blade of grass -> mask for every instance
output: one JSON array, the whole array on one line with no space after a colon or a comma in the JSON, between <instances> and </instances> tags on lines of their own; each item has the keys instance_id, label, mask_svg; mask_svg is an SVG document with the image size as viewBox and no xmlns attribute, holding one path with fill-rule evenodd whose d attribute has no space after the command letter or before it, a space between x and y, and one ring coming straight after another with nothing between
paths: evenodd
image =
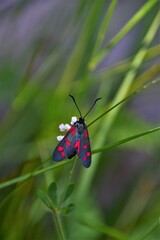
<instances>
[{"instance_id":1,"label":"blade of grass","mask_svg":"<svg viewBox=\"0 0 160 240\"><path fill-rule=\"evenodd\" d=\"M21 87L20 91L15 98L12 105L12 108L19 111L23 109L27 104L35 98L41 87L41 83L43 82L50 72L52 72L55 65L59 56L58 55L54 50L47 58L37 73L34 74L29 83L24 86L23 89Z\"/></svg>"},{"instance_id":2,"label":"blade of grass","mask_svg":"<svg viewBox=\"0 0 160 240\"><path fill-rule=\"evenodd\" d=\"M141 239L139 240L143 240L150 236L156 229L160 228L160 216L158 220L159 221L157 221L147 230L145 234L137 239L137 240Z\"/></svg>"},{"instance_id":3,"label":"blade of grass","mask_svg":"<svg viewBox=\"0 0 160 240\"><path fill-rule=\"evenodd\" d=\"M149 68L144 72L137 77L135 81L132 85L131 90L130 88L130 92L132 92L137 89L143 84L153 78L157 75L158 75L160 68L160 63L156 63L158 64L155 64L151 67Z\"/></svg>"},{"instance_id":4,"label":"blade of grass","mask_svg":"<svg viewBox=\"0 0 160 240\"><path fill-rule=\"evenodd\" d=\"M92 221L90 221L84 222L80 222L87 227L88 227L97 231L105 235L113 238L117 240L133 240L133 238L122 232L115 228L102 224L94 224L90 222Z\"/></svg>"},{"instance_id":5,"label":"blade of grass","mask_svg":"<svg viewBox=\"0 0 160 240\"><path fill-rule=\"evenodd\" d=\"M156 128L151 129L145 132L137 134L127 138L123 139L119 141L115 142L112 143L107 145L108 146L104 146L92 151L92 155L93 154L104 151L105 150L113 148L120 145L128 142L137 138L139 138L146 135L156 131L159 131L160 129L160 127L156 127Z\"/></svg>"},{"instance_id":6,"label":"blade of grass","mask_svg":"<svg viewBox=\"0 0 160 240\"><path fill-rule=\"evenodd\" d=\"M121 76L124 72L129 70L131 59L132 58L127 58L127 59L120 61L115 64L111 66L110 67L109 69L101 70L101 73L97 72L97 78L99 75L100 73L101 78L105 81L107 79L114 78L116 76ZM157 45L147 50L146 57L145 55L144 61L147 61L159 56L159 54L160 44L157 44ZM157 63L157 66L159 66L159 63ZM154 69L154 66L153 67Z\"/></svg>"},{"instance_id":7,"label":"blade of grass","mask_svg":"<svg viewBox=\"0 0 160 240\"><path fill-rule=\"evenodd\" d=\"M93 56L94 56L101 46L104 40L107 30L108 26L112 16L113 16L114 11L117 4L117 0L113 0L110 5L108 10L105 16L102 24L99 31L95 46L93 52Z\"/></svg>"},{"instance_id":8,"label":"blade of grass","mask_svg":"<svg viewBox=\"0 0 160 240\"><path fill-rule=\"evenodd\" d=\"M143 18L151 9L157 2L157 0L152 0L154 1L149 1L143 6L142 7L130 20L112 40L105 46L103 50L102 50L93 58L92 58L90 63L89 64L89 69L92 70L95 68L115 45L120 42L121 39Z\"/></svg>"},{"instance_id":9,"label":"blade of grass","mask_svg":"<svg viewBox=\"0 0 160 240\"><path fill-rule=\"evenodd\" d=\"M71 163L72 160L63 160L63 162L53 165L55 166L50 166L37 171L34 171L19 177L14 178L3 183L0 183L0 189L1 189L14 184L20 182L22 182L34 176L36 176L47 171L51 170L64 165L67 164Z\"/></svg>"},{"instance_id":10,"label":"blade of grass","mask_svg":"<svg viewBox=\"0 0 160 240\"><path fill-rule=\"evenodd\" d=\"M119 228L122 229L127 229L130 233L132 229L136 228L136 223L137 225L138 220L143 214L148 205L152 195L154 195L154 192L156 188L156 180L149 176L144 176L142 173L137 179L135 186L128 198L126 203L125 204L114 225ZM145 191L146 185L147 187L147 191ZM137 200L137 195L138 197L138 203ZM126 220L127 218L127 222Z\"/></svg>"},{"instance_id":11,"label":"blade of grass","mask_svg":"<svg viewBox=\"0 0 160 240\"><path fill-rule=\"evenodd\" d=\"M134 96L135 95L139 93L143 90L148 88L150 86L160 81L160 78L159 78L155 80L154 80L143 86L139 89L135 91L120 101L111 107L106 111L95 119L90 123L87 125L89 127L98 120L104 116L112 110L127 100L128 100Z\"/></svg>"}]
</instances>

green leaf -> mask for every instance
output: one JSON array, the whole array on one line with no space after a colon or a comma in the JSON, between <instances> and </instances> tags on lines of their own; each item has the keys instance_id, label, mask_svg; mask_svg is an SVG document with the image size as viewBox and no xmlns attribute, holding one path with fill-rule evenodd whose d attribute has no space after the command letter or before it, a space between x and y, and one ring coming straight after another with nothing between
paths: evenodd
<instances>
[{"instance_id":1,"label":"green leaf","mask_svg":"<svg viewBox=\"0 0 160 240\"><path fill-rule=\"evenodd\" d=\"M54 181L53 183L51 183L48 189L48 194L54 206L57 206L57 185Z\"/></svg>"},{"instance_id":2,"label":"green leaf","mask_svg":"<svg viewBox=\"0 0 160 240\"><path fill-rule=\"evenodd\" d=\"M158 128L154 128L142 133L137 134L124 139L122 139L119 141L117 141L107 145L108 146L104 146L95 150L92 150L92 154L93 154L103 151L107 150L125 143L129 143L128 142L137 138L139 138L146 135L156 131L159 131L160 129L160 127L156 127Z\"/></svg>"},{"instance_id":3,"label":"green leaf","mask_svg":"<svg viewBox=\"0 0 160 240\"><path fill-rule=\"evenodd\" d=\"M72 193L74 189L74 184L70 184L67 188L63 198L62 202L66 201L67 199Z\"/></svg>"},{"instance_id":4,"label":"green leaf","mask_svg":"<svg viewBox=\"0 0 160 240\"><path fill-rule=\"evenodd\" d=\"M51 206L50 200L47 195L47 194L42 191L43 190L38 190L38 195L39 197L42 201L48 208L52 209L52 204Z\"/></svg>"},{"instance_id":5,"label":"green leaf","mask_svg":"<svg viewBox=\"0 0 160 240\"><path fill-rule=\"evenodd\" d=\"M75 204L72 203L67 206L63 208L61 208L62 213L67 214L71 213L75 208Z\"/></svg>"},{"instance_id":6,"label":"green leaf","mask_svg":"<svg viewBox=\"0 0 160 240\"><path fill-rule=\"evenodd\" d=\"M83 222L80 222L85 226L91 229L97 230L96 231L104 234L104 235L109 237L109 239L123 240L131 240L134 238L132 238L127 234L125 232L121 231L114 227L111 227L105 224L101 224L97 223L99 224L92 223L92 221L87 221Z\"/></svg>"}]
</instances>

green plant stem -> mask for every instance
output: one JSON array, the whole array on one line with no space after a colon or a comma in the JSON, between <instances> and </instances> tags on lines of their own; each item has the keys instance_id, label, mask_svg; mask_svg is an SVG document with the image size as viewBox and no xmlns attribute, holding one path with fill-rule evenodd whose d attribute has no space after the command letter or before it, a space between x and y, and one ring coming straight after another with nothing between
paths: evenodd
<instances>
[{"instance_id":1,"label":"green plant stem","mask_svg":"<svg viewBox=\"0 0 160 240\"><path fill-rule=\"evenodd\" d=\"M70 160L66 159L68 160L63 160L63 162L61 162L58 164L54 165L41 169L37 171L34 170L34 171L19 177L17 177L15 178L2 183L0 183L0 189L1 189L14 184L20 182L22 182L30 178L38 175L45 172L46 171L48 171L52 169L57 168L64 165L71 163L72 160Z\"/></svg>"},{"instance_id":2,"label":"green plant stem","mask_svg":"<svg viewBox=\"0 0 160 240\"><path fill-rule=\"evenodd\" d=\"M92 153L93 154L109 149L113 148L114 147L118 146L124 143L126 143L134 139L139 138L150 133L152 133L156 131L159 131L160 129L160 127L156 127L158 128L151 129L146 132L145 132L138 134L135 135L121 140L116 142L114 142L110 144L109 144L106 146L93 150Z\"/></svg>"},{"instance_id":3,"label":"green plant stem","mask_svg":"<svg viewBox=\"0 0 160 240\"><path fill-rule=\"evenodd\" d=\"M57 228L57 230L59 237L60 240L65 240L66 238L65 237L64 230L63 229L61 220L59 211L56 209L54 209L53 212L54 212L55 220Z\"/></svg>"}]
</instances>

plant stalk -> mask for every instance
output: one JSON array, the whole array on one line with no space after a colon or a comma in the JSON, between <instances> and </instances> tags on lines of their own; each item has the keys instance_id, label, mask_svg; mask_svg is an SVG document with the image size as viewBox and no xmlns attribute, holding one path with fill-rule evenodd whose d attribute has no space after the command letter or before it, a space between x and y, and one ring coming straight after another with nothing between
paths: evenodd
<instances>
[{"instance_id":1,"label":"plant stalk","mask_svg":"<svg viewBox=\"0 0 160 240\"><path fill-rule=\"evenodd\" d=\"M65 237L64 230L63 229L61 220L59 212L57 209L54 209L53 212L54 212L55 220L57 228L58 236L59 236L59 240L65 240L66 238Z\"/></svg>"}]
</instances>

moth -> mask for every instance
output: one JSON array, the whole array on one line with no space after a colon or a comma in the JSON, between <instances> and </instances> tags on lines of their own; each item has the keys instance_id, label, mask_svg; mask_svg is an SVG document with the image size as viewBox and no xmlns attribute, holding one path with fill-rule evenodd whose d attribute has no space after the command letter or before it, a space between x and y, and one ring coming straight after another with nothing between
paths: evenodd
<instances>
[{"instance_id":1,"label":"moth","mask_svg":"<svg viewBox=\"0 0 160 240\"><path fill-rule=\"evenodd\" d=\"M80 110L76 102L74 97L71 95L69 95L72 99L80 115L79 119L72 124L72 125L64 137L59 143L55 149L52 155L53 161L58 162L66 158L72 159L70 158L72 158L77 154L82 163L84 167L88 168L91 164L91 149L90 144L89 135L86 123L85 122L85 118L92 109L98 100L102 99L101 98L97 98L92 105L88 112L82 117L81 111Z\"/></svg>"}]
</instances>

